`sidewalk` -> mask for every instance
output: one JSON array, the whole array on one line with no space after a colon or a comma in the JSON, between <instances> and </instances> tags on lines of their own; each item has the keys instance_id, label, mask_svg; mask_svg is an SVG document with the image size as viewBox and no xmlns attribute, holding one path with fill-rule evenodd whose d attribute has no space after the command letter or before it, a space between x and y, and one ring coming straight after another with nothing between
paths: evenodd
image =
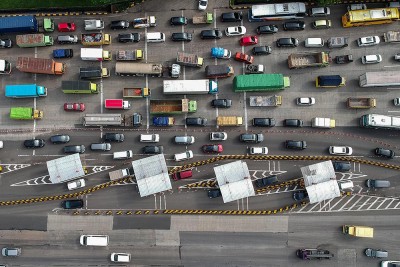
<instances>
[{"instance_id":1,"label":"sidewalk","mask_svg":"<svg viewBox=\"0 0 400 267\"><path fill-rule=\"evenodd\" d=\"M170 0L166 1L154 0L145 0L143 3L135 5L134 7L128 9L128 13L149 12L147 13L156 12L164 12L180 10L198 10L198 0L184 0L186 1L178 0ZM209 0L208 6L206 11L210 11L214 9L225 8L229 8L229 0Z\"/></svg>"}]
</instances>

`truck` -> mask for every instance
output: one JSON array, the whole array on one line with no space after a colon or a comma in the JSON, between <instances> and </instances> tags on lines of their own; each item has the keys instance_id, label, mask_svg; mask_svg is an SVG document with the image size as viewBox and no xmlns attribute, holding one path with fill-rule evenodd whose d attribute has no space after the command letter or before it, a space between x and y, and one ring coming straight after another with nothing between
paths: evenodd
<instances>
[{"instance_id":1,"label":"truck","mask_svg":"<svg viewBox=\"0 0 400 267\"><path fill-rule=\"evenodd\" d=\"M382 71L378 72L367 72L364 74L360 75L359 79L359 83L360 87L371 87L392 86L400 86L400 76L398 71Z\"/></svg>"},{"instance_id":2,"label":"truck","mask_svg":"<svg viewBox=\"0 0 400 267\"><path fill-rule=\"evenodd\" d=\"M140 60L144 58L143 50L139 49L135 49L137 50L118 50L116 53L116 60L119 61L131 61Z\"/></svg>"},{"instance_id":3,"label":"truck","mask_svg":"<svg viewBox=\"0 0 400 267\"><path fill-rule=\"evenodd\" d=\"M138 87L136 88L124 88L123 91L123 97L130 98L139 98L150 97L151 93L151 90L148 88L144 87Z\"/></svg>"},{"instance_id":4,"label":"truck","mask_svg":"<svg viewBox=\"0 0 400 267\"><path fill-rule=\"evenodd\" d=\"M70 94L97 94L98 92L98 88L97 84L89 82L90 81L62 81L62 85L61 85L63 93Z\"/></svg>"},{"instance_id":5,"label":"truck","mask_svg":"<svg viewBox=\"0 0 400 267\"><path fill-rule=\"evenodd\" d=\"M324 52L311 52L307 53L293 53L288 56L288 65L289 69L295 69L309 67L325 67L329 66L330 58L328 53Z\"/></svg>"},{"instance_id":6,"label":"truck","mask_svg":"<svg viewBox=\"0 0 400 267\"><path fill-rule=\"evenodd\" d=\"M142 125L142 115L139 113L133 113L132 115L114 114L85 114L84 118L83 119L83 126L110 126L133 127L138 127Z\"/></svg>"},{"instance_id":7,"label":"truck","mask_svg":"<svg viewBox=\"0 0 400 267\"><path fill-rule=\"evenodd\" d=\"M346 79L343 77L339 75L321 75L316 78L316 87L330 88L339 87L345 86L346 82Z\"/></svg>"},{"instance_id":8,"label":"truck","mask_svg":"<svg viewBox=\"0 0 400 267\"><path fill-rule=\"evenodd\" d=\"M31 34L17 35L16 38L16 43L19 47L24 48L38 47L47 46L53 45L54 41L52 37L39 33L37 34Z\"/></svg>"},{"instance_id":9,"label":"truck","mask_svg":"<svg viewBox=\"0 0 400 267\"><path fill-rule=\"evenodd\" d=\"M49 18L44 18L43 21L43 28L45 32L53 32L54 30L54 23L53 19Z\"/></svg>"},{"instance_id":10,"label":"truck","mask_svg":"<svg viewBox=\"0 0 400 267\"><path fill-rule=\"evenodd\" d=\"M376 106L376 99L374 98L370 98L365 97L361 98L348 98L347 101L347 107L350 108L356 109L371 108L375 108Z\"/></svg>"},{"instance_id":11,"label":"truck","mask_svg":"<svg viewBox=\"0 0 400 267\"><path fill-rule=\"evenodd\" d=\"M127 177L131 175L128 167L124 169L115 170L110 172L109 173L109 177L111 181L116 180Z\"/></svg>"},{"instance_id":12,"label":"truck","mask_svg":"<svg viewBox=\"0 0 400 267\"><path fill-rule=\"evenodd\" d=\"M53 50L53 58L72 58L73 56L73 49L57 49Z\"/></svg>"},{"instance_id":13,"label":"truck","mask_svg":"<svg viewBox=\"0 0 400 267\"><path fill-rule=\"evenodd\" d=\"M1 17L0 20L0 34L13 33L29 33L38 32L39 30L39 25L37 20L35 16L31 15L25 15L27 16L23 16Z\"/></svg>"},{"instance_id":14,"label":"truck","mask_svg":"<svg viewBox=\"0 0 400 267\"><path fill-rule=\"evenodd\" d=\"M105 99L104 104L105 108L108 109L130 109L131 107L131 105L129 101L125 101L122 99Z\"/></svg>"},{"instance_id":15,"label":"truck","mask_svg":"<svg viewBox=\"0 0 400 267\"><path fill-rule=\"evenodd\" d=\"M163 93L166 94L216 94L218 91L218 86L216 82L211 80L205 79L200 80L163 80Z\"/></svg>"},{"instance_id":16,"label":"truck","mask_svg":"<svg viewBox=\"0 0 400 267\"><path fill-rule=\"evenodd\" d=\"M246 65L245 72L245 73L250 74L259 74L264 73L264 65L260 65L250 64L248 65Z\"/></svg>"},{"instance_id":17,"label":"truck","mask_svg":"<svg viewBox=\"0 0 400 267\"><path fill-rule=\"evenodd\" d=\"M10 74L12 69L12 66L10 62L6 60L2 59L0 59L0 74Z\"/></svg>"},{"instance_id":18,"label":"truck","mask_svg":"<svg viewBox=\"0 0 400 267\"><path fill-rule=\"evenodd\" d=\"M203 58L198 56L195 54L191 54L183 52L177 52L177 56L176 60L178 64L186 66L197 67L202 67L204 63L204 59Z\"/></svg>"},{"instance_id":19,"label":"truck","mask_svg":"<svg viewBox=\"0 0 400 267\"><path fill-rule=\"evenodd\" d=\"M348 55L344 55L336 56L335 59L335 63L338 64L346 64L352 62L353 62L353 58L352 54L346 54Z\"/></svg>"},{"instance_id":20,"label":"truck","mask_svg":"<svg viewBox=\"0 0 400 267\"><path fill-rule=\"evenodd\" d=\"M249 105L252 107L274 107L282 105L282 96L272 95L274 96L250 96L249 99Z\"/></svg>"},{"instance_id":21,"label":"truck","mask_svg":"<svg viewBox=\"0 0 400 267\"><path fill-rule=\"evenodd\" d=\"M40 74L46 74L61 75L64 73L65 69L65 64L60 62L57 62L52 59L37 58L27 57L18 57L17 60L17 65L16 67L19 71L24 72Z\"/></svg>"},{"instance_id":22,"label":"truck","mask_svg":"<svg viewBox=\"0 0 400 267\"><path fill-rule=\"evenodd\" d=\"M163 74L164 69L162 64L160 63L147 63L121 62L117 62L115 66L115 71L116 75L125 76L141 76L148 75L152 77L161 77Z\"/></svg>"},{"instance_id":23,"label":"truck","mask_svg":"<svg viewBox=\"0 0 400 267\"><path fill-rule=\"evenodd\" d=\"M95 67L83 67L85 68L80 68L80 79L96 79L105 78L110 76L110 73L108 69L107 68Z\"/></svg>"},{"instance_id":24,"label":"truck","mask_svg":"<svg viewBox=\"0 0 400 267\"><path fill-rule=\"evenodd\" d=\"M234 92L258 91L270 91L283 90L286 88L290 87L290 78L285 76L282 74L249 74L245 75L239 75L235 76L233 82L233 86Z\"/></svg>"},{"instance_id":25,"label":"truck","mask_svg":"<svg viewBox=\"0 0 400 267\"><path fill-rule=\"evenodd\" d=\"M366 114L360 117L360 126L365 128L384 129L394 129L399 130L400 128L400 117L396 116L392 116L376 114Z\"/></svg>"},{"instance_id":26,"label":"truck","mask_svg":"<svg viewBox=\"0 0 400 267\"><path fill-rule=\"evenodd\" d=\"M222 78L229 77L234 75L234 70L232 66L230 65L224 64L220 64L222 65L207 65L205 69L207 79L208 78Z\"/></svg>"},{"instance_id":27,"label":"truck","mask_svg":"<svg viewBox=\"0 0 400 267\"><path fill-rule=\"evenodd\" d=\"M154 16L145 16L147 17L135 18L133 21L133 27L136 28L141 28L154 27L157 25L156 22L156 17Z\"/></svg>"},{"instance_id":28,"label":"truck","mask_svg":"<svg viewBox=\"0 0 400 267\"><path fill-rule=\"evenodd\" d=\"M43 111L38 110L34 108L26 107L12 107L10 110L10 119L25 120L43 119Z\"/></svg>"},{"instance_id":29,"label":"truck","mask_svg":"<svg viewBox=\"0 0 400 267\"><path fill-rule=\"evenodd\" d=\"M193 24L211 24L213 21L213 14L208 12L207 13L200 16L194 16L192 19Z\"/></svg>"},{"instance_id":30,"label":"truck","mask_svg":"<svg viewBox=\"0 0 400 267\"><path fill-rule=\"evenodd\" d=\"M327 250L317 249L298 249L296 252L296 254L299 258L304 260L321 259L329 259L333 257L334 255Z\"/></svg>"},{"instance_id":31,"label":"truck","mask_svg":"<svg viewBox=\"0 0 400 267\"><path fill-rule=\"evenodd\" d=\"M343 225L343 230L342 228L343 233L349 235L357 237L362 237L373 238L374 230L372 227L362 226L347 225Z\"/></svg>"},{"instance_id":32,"label":"truck","mask_svg":"<svg viewBox=\"0 0 400 267\"><path fill-rule=\"evenodd\" d=\"M211 48L211 55L213 58L224 59L230 59L232 54L230 50L225 49L221 47L215 47Z\"/></svg>"},{"instance_id":33,"label":"truck","mask_svg":"<svg viewBox=\"0 0 400 267\"><path fill-rule=\"evenodd\" d=\"M319 128L334 128L335 126L335 120L330 118L326 118L317 117L313 118L312 117L311 125L312 127Z\"/></svg>"},{"instance_id":34,"label":"truck","mask_svg":"<svg viewBox=\"0 0 400 267\"><path fill-rule=\"evenodd\" d=\"M85 28L85 30L89 31L92 30L100 30L104 29L104 21L102 20L91 19L89 20L84 20Z\"/></svg>"},{"instance_id":35,"label":"truck","mask_svg":"<svg viewBox=\"0 0 400 267\"><path fill-rule=\"evenodd\" d=\"M34 84L21 84L17 85L6 85L5 88L5 95L6 97L15 98L31 98L42 97L47 96L47 89L46 87Z\"/></svg>"},{"instance_id":36,"label":"truck","mask_svg":"<svg viewBox=\"0 0 400 267\"><path fill-rule=\"evenodd\" d=\"M87 46L92 46L109 45L111 42L111 36L110 34L102 33L83 33L81 36L81 41L82 45Z\"/></svg>"},{"instance_id":37,"label":"truck","mask_svg":"<svg viewBox=\"0 0 400 267\"><path fill-rule=\"evenodd\" d=\"M184 99L176 100L155 100L151 99L150 102L150 114L173 114L192 113L197 111L197 101L193 100Z\"/></svg>"},{"instance_id":38,"label":"truck","mask_svg":"<svg viewBox=\"0 0 400 267\"><path fill-rule=\"evenodd\" d=\"M173 117L153 117L153 125L156 126L173 126L175 121L175 118Z\"/></svg>"},{"instance_id":39,"label":"truck","mask_svg":"<svg viewBox=\"0 0 400 267\"><path fill-rule=\"evenodd\" d=\"M111 53L108 51L104 50L101 48L81 48L81 60L96 61L111 60Z\"/></svg>"},{"instance_id":40,"label":"truck","mask_svg":"<svg viewBox=\"0 0 400 267\"><path fill-rule=\"evenodd\" d=\"M218 116L217 119L217 125L220 126L241 126L243 123L243 118L239 116Z\"/></svg>"},{"instance_id":41,"label":"truck","mask_svg":"<svg viewBox=\"0 0 400 267\"><path fill-rule=\"evenodd\" d=\"M396 43L400 42L400 31L387 31L389 32L385 32L383 36L384 38L384 42L388 42L392 43L390 42Z\"/></svg>"}]
</instances>

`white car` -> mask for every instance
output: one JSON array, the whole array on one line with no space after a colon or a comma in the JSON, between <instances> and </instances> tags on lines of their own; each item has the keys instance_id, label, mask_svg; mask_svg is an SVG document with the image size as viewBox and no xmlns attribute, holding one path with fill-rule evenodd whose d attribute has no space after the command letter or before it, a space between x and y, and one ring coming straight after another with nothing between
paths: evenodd
<instances>
[{"instance_id":1,"label":"white car","mask_svg":"<svg viewBox=\"0 0 400 267\"><path fill-rule=\"evenodd\" d=\"M362 64L373 64L380 63L382 60L382 56L379 54L375 54L377 55L366 55L361 58Z\"/></svg>"},{"instance_id":2,"label":"white car","mask_svg":"<svg viewBox=\"0 0 400 267\"><path fill-rule=\"evenodd\" d=\"M381 261L381 265L379 266L384 267L395 267L400 266L400 261Z\"/></svg>"},{"instance_id":3,"label":"white car","mask_svg":"<svg viewBox=\"0 0 400 267\"><path fill-rule=\"evenodd\" d=\"M243 26L239 26L235 27L230 27L226 28L225 32L226 36L233 36L244 35L246 32L246 28Z\"/></svg>"},{"instance_id":4,"label":"white car","mask_svg":"<svg viewBox=\"0 0 400 267\"><path fill-rule=\"evenodd\" d=\"M379 36L368 36L366 37L362 37L358 39L357 38L357 43L359 47L367 46L371 46L376 45L380 43L380 39Z\"/></svg>"},{"instance_id":5,"label":"white car","mask_svg":"<svg viewBox=\"0 0 400 267\"><path fill-rule=\"evenodd\" d=\"M227 133L225 132L211 132L209 136L211 142L212 141L222 141L227 140Z\"/></svg>"},{"instance_id":6,"label":"white car","mask_svg":"<svg viewBox=\"0 0 400 267\"><path fill-rule=\"evenodd\" d=\"M0 141L0 149L4 148L3 147L3 141Z\"/></svg>"},{"instance_id":7,"label":"white car","mask_svg":"<svg viewBox=\"0 0 400 267\"><path fill-rule=\"evenodd\" d=\"M329 149L329 153L332 155L352 155L353 149L352 151L352 147L346 146L330 146Z\"/></svg>"},{"instance_id":8,"label":"white car","mask_svg":"<svg viewBox=\"0 0 400 267\"><path fill-rule=\"evenodd\" d=\"M315 103L315 98L311 97L308 97L304 98L298 98L296 99L296 103L297 105L306 106L314 105Z\"/></svg>"},{"instance_id":9,"label":"white car","mask_svg":"<svg viewBox=\"0 0 400 267\"><path fill-rule=\"evenodd\" d=\"M75 180L67 183L68 190L74 190L85 187L85 180L83 179L77 179L79 180Z\"/></svg>"},{"instance_id":10,"label":"white car","mask_svg":"<svg viewBox=\"0 0 400 267\"><path fill-rule=\"evenodd\" d=\"M394 98L394 100L393 101L395 106L400 106L400 98Z\"/></svg>"},{"instance_id":11,"label":"white car","mask_svg":"<svg viewBox=\"0 0 400 267\"><path fill-rule=\"evenodd\" d=\"M204 10L206 9L208 4L208 0L199 0L198 9L203 11Z\"/></svg>"},{"instance_id":12,"label":"white car","mask_svg":"<svg viewBox=\"0 0 400 267\"><path fill-rule=\"evenodd\" d=\"M114 262L122 262L127 263L131 261L131 254L129 253L112 253L111 256L111 261Z\"/></svg>"},{"instance_id":13,"label":"white car","mask_svg":"<svg viewBox=\"0 0 400 267\"><path fill-rule=\"evenodd\" d=\"M268 148L266 147L250 147L250 149L249 150L251 155L267 155L268 153Z\"/></svg>"}]
</instances>

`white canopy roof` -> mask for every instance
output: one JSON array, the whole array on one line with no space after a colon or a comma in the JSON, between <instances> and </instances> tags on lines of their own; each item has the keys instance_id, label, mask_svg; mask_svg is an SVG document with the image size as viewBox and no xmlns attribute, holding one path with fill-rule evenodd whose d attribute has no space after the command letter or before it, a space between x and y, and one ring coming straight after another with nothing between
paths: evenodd
<instances>
[{"instance_id":1,"label":"white canopy roof","mask_svg":"<svg viewBox=\"0 0 400 267\"><path fill-rule=\"evenodd\" d=\"M66 156L57 159L46 161L51 183L62 183L67 181L72 180L85 175L81 161L80 156L78 153Z\"/></svg>"},{"instance_id":2,"label":"white canopy roof","mask_svg":"<svg viewBox=\"0 0 400 267\"><path fill-rule=\"evenodd\" d=\"M328 181L313 185L306 187L307 192L309 197L309 200L311 204L321 202L321 201L331 199L340 196L340 192L338 184L336 180L330 180L332 181Z\"/></svg>"}]
</instances>

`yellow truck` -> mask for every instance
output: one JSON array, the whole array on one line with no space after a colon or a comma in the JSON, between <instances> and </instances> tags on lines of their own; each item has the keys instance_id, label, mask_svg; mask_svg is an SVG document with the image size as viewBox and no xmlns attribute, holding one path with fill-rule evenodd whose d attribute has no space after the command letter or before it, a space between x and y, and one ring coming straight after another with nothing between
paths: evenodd
<instances>
[{"instance_id":1,"label":"yellow truck","mask_svg":"<svg viewBox=\"0 0 400 267\"><path fill-rule=\"evenodd\" d=\"M220 126L239 126L243 124L243 118L239 116L218 116L217 119L217 125Z\"/></svg>"},{"instance_id":2,"label":"yellow truck","mask_svg":"<svg viewBox=\"0 0 400 267\"><path fill-rule=\"evenodd\" d=\"M372 227L362 226L347 225L343 225L343 233L349 235L357 237L364 237L373 238L373 234L374 230Z\"/></svg>"}]
</instances>

